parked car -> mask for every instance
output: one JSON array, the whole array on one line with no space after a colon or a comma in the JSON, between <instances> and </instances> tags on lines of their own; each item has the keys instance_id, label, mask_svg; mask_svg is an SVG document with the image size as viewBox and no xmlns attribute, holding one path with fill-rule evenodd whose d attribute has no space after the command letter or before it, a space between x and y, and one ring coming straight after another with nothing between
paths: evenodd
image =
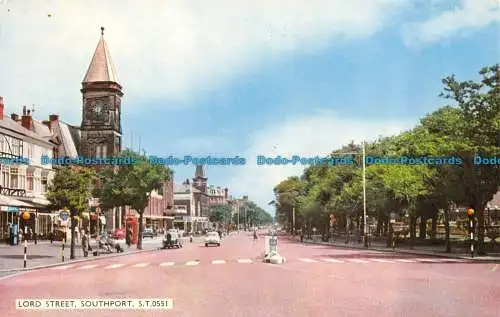
<instances>
[{"instance_id":1,"label":"parked car","mask_svg":"<svg viewBox=\"0 0 500 317\"><path fill-rule=\"evenodd\" d=\"M163 240L163 248L182 248L183 244L183 242L182 237L176 232L174 232L168 231ZM170 234L170 242L167 238L167 234Z\"/></svg>"},{"instance_id":2,"label":"parked car","mask_svg":"<svg viewBox=\"0 0 500 317\"><path fill-rule=\"evenodd\" d=\"M154 234L153 229L149 228L145 228L143 234L143 238L150 237L148 238L153 238L154 236Z\"/></svg>"},{"instance_id":3,"label":"parked car","mask_svg":"<svg viewBox=\"0 0 500 317\"><path fill-rule=\"evenodd\" d=\"M112 234L113 239L120 240L125 239L126 232L124 228L118 228L113 232L113 236Z\"/></svg>"},{"instance_id":4,"label":"parked car","mask_svg":"<svg viewBox=\"0 0 500 317\"><path fill-rule=\"evenodd\" d=\"M219 234L216 232L208 232L206 237L205 240L205 246L208 247L209 245L213 245L220 246L221 240Z\"/></svg>"}]
</instances>

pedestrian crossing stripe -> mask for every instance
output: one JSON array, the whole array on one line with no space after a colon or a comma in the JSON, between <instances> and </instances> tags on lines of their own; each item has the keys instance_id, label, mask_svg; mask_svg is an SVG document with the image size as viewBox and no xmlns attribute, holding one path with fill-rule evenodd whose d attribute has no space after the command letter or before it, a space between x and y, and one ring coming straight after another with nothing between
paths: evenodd
<instances>
[{"instance_id":1,"label":"pedestrian crossing stripe","mask_svg":"<svg viewBox=\"0 0 500 317\"><path fill-rule=\"evenodd\" d=\"M413 263L417 262L415 260L405 259L396 259L395 261L399 262L408 263Z\"/></svg>"},{"instance_id":2,"label":"pedestrian crossing stripe","mask_svg":"<svg viewBox=\"0 0 500 317\"><path fill-rule=\"evenodd\" d=\"M394 263L394 262L389 260L383 259L373 259L371 260L376 262L383 263Z\"/></svg>"},{"instance_id":3,"label":"pedestrian crossing stripe","mask_svg":"<svg viewBox=\"0 0 500 317\"><path fill-rule=\"evenodd\" d=\"M212 261L212 264L223 264L227 263L223 260L216 260Z\"/></svg>"},{"instance_id":4,"label":"pedestrian crossing stripe","mask_svg":"<svg viewBox=\"0 0 500 317\"><path fill-rule=\"evenodd\" d=\"M440 263L444 261L441 259L437 259L423 258L419 258L421 259L416 259L420 262L438 263Z\"/></svg>"},{"instance_id":5,"label":"pedestrian crossing stripe","mask_svg":"<svg viewBox=\"0 0 500 317\"><path fill-rule=\"evenodd\" d=\"M299 262L300 261L307 263L318 263L318 261L312 259L304 258L299 258Z\"/></svg>"},{"instance_id":6,"label":"pedestrian crossing stripe","mask_svg":"<svg viewBox=\"0 0 500 317\"><path fill-rule=\"evenodd\" d=\"M250 259L238 259L238 263L252 263L252 260Z\"/></svg>"},{"instance_id":7,"label":"pedestrian crossing stripe","mask_svg":"<svg viewBox=\"0 0 500 317\"><path fill-rule=\"evenodd\" d=\"M104 268L107 269L114 269L119 268L125 265L123 264L114 264L110 265Z\"/></svg>"},{"instance_id":8,"label":"pedestrian crossing stripe","mask_svg":"<svg viewBox=\"0 0 500 317\"><path fill-rule=\"evenodd\" d=\"M186 264L186 266L195 266L199 264L201 262L199 261L188 261Z\"/></svg>"},{"instance_id":9,"label":"pedestrian crossing stripe","mask_svg":"<svg viewBox=\"0 0 500 317\"><path fill-rule=\"evenodd\" d=\"M134 265L133 266L133 267L140 268L144 267L149 266L150 263L139 263Z\"/></svg>"},{"instance_id":10,"label":"pedestrian crossing stripe","mask_svg":"<svg viewBox=\"0 0 500 317\"><path fill-rule=\"evenodd\" d=\"M321 259L324 261L330 263L345 263L344 261L333 259Z\"/></svg>"},{"instance_id":11,"label":"pedestrian crossing stripe","mask_svg":"<svg viewBox=\"0 0 500 317\"><path fill-rule=\"evenodd\" d=\"M369 263L369 261L358 259L347 259L348 261L356 263Z\"/></svg>"},{"instance_id":12,"label":"pedestrian crossing stripe","mask_svg":"<svg viewBox=\"0 0 500 317\"><path fill-rule=\"evenodd\" d=\"M76 266L74 265L62 265L64 266L59 266L52 268L55 270L63 270Z\"/></svg>"},{"instance_id":13,"label":"pedestrian crossing stripe","mask_svg":"<svg viewBox=\"0 0 500 317\"><path fill-rule=\"evenodd\" d=\"M175 264L175 262L164 262L160 264L160 267L170 266L174 266Z\"/></svg>"},{"instance_id":14,"label":"pedestrian crossing stripe","mask_svg":"<svg viewBox=\"0 0 500 317\"><path fill-rule=\"evenodd\" d=\"M78 269L89 269L94 268L98 266L97 264L90 264L92 265L87 265L79 267Z\"/></svg>"}]
</instances>

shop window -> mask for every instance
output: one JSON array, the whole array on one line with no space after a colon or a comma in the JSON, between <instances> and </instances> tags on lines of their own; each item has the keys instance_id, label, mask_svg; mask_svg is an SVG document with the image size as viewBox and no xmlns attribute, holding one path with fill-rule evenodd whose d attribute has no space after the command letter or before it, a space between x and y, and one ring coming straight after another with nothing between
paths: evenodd
<instances>
[{"instance_id":1,"label":"shop window","mask_svg":"<svg viewBox=\"0 0 500 317\"><path fill-rule=\"evenodd\" d=\"M2 186L8 188L10 183L10 176L9 172L10 166L6 165L3 165L2 168Z\"/></svg>"}]
</instances>

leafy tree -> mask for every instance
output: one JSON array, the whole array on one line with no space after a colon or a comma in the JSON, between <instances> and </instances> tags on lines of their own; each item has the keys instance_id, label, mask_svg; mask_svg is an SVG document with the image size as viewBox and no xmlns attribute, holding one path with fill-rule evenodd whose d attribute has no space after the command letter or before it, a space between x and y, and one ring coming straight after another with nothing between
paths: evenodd
<instances>
[{"instance_id":1,"label":"leafy tree","mask_svg":"<svg viewBox=\"0 0 500 317\"><path fill-rule=\"evenodd\" d=\"M219 205L214 205L210 207L209 216L209 220L216 223L223 224L223 223L228 224L231 220L231 215L232 209L230 205L218 204Z\"/></svg>"},{"instance_id":2,"label":"leafy tree","mask_svg":"<svg viewBox=\"0 0 500 317\"><path fill-rule=\"evenodd\" d=\"M91 197L92 187L92 183L95 178L95 174L93 170L85 168L77 168L65 167L58 170L52 182L48 188L47 198L51 203L53 208L57 210L68 208L71 214L71 237L70 258L75 259L75 237L76 219L81 218L82 212L88 211L88 202Z\"/></svg>"},{"instance_id":3,"label":"leafy tree","mask_svg":"<svg viewBox=\"0 0 500 317\"><path fill-rule=\"evenodd\" d=\"M146 157L131 151L122 151L121 155L125 157L130 157L134 159L135 163L130 165L122 165L106 179L103 188L101 198L104 206L120 206L127 205L138 212L139 216L139 227L137 248L142 250L143 218L143 214L148 204L151 194L155 190L160 190L165 182L171 177L171 171L163 165L153 164Z\"/></svg>"}]
</instances>

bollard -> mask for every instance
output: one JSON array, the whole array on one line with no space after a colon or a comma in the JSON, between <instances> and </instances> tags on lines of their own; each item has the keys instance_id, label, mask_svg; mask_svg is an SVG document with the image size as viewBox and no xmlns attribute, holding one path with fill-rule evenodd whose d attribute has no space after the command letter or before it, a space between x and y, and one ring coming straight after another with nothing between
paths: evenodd
<instances>
[{"instance_id":1,"label":"bollard","mask_svg":"<svg viewBox=\"0 0 500 317\"><path fill-rule=\"evenodd\" d=\"M27 241L25 238L24 245L24 268L28 267L27 266Z\"/></svg>"},{"instance_id":2,"label":"bollard","mask_svg":"<svg viewBox=\"0 0 500 317\"><path fill-rule=\"evenodd\" d=\"M65 260L64 254L65 244L65 240L63 237L62 244L62 262L66 261Z\"/></svg>"}]
</instances>

